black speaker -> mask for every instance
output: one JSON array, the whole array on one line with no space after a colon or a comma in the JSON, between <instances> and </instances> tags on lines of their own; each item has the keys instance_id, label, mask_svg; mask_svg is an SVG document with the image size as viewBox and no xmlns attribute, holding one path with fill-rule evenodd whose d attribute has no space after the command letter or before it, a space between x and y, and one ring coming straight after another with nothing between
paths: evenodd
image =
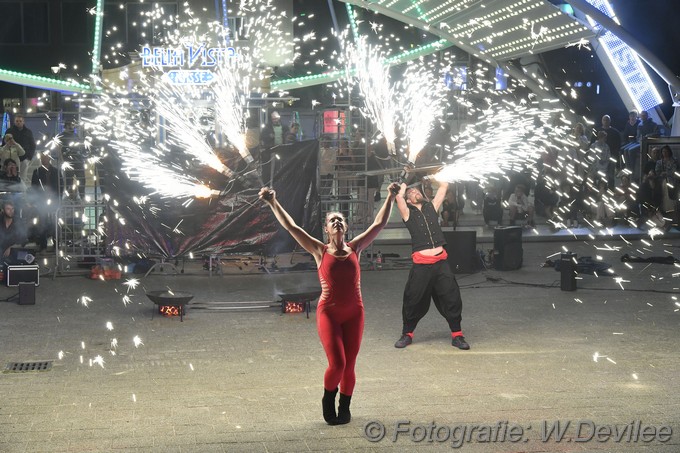
<instances>
[{"instance_id":1,"label":"black speaker","mask_svg":"<svg viewBox=\"0 0 680 453\"><path fill-rule=\"evenodd\" d=\"M576 282L577 269L576 254L569 252L562 252L560 260L561 286L561 291L574 291L577 289Z\"/></svg>"},{"instance_id":2,"label":"black speaker","mask_svg":"<svg viewBox=\"0 0 680 453\"><path fill-rule=\"evenodd\" d=\"M450 231L444 233L444 237L447 243L446 248L448 256L448 262L453 272L467 274L476 272L478 268L477 264L479 260L476 249L476 231Z\"/></svg>"},{"instance_id":3,"label":"black speaker","mask_svg":"<svg viewBox=\"0 0 680 453\"><path fill-rule=\"evenodd\" d=\"M36 287L33 282L25 283L21 282L23 283L19 283L19 298L18 305L35 305L35 301Z\"/></svg>"},{"instance_id":4,"label":"black speaker","mask_svg":"<svg viewBox=\"0 0 680 453\"><path fill-rule=\"evenodd\" d=\"M522 237L522 227L511 226L509 227L496 227L494 230L494 268L498 270L515 270L521 268L523 260Z\"/></svg>"}]
</instances>

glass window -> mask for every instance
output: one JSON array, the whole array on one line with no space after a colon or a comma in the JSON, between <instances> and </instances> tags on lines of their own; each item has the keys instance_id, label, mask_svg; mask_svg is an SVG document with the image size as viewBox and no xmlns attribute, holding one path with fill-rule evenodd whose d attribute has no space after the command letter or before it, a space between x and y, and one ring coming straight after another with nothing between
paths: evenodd
<instances>
[{"instance_id":1,"label":"glass window","mask_svg":"<svg viewBox=\"0 0 680 453\"><path fill-rule=\"evenodd\" d=\"M88 4L84 1L75 1L71 2L62 2L62 42L65 44L91 44L93 38L88 27Z\"/></svg>"},{"instance_id":2,"label":"glass window","mask_svg":"<svg viewBox=\"0 0 680 453\"><path fill-rule=\"evenodd\" d=\"M25 44L45 44L49 43L49 7L47 2L33 2L29 3L23 3L23 35Z\"/></svg>"},{"instance_id":3,"label":"glass window","mask_svg":"<svg viewBox=\"0 0 680 453\"><path fill-rule=\"evenodd\" d=\"M18 44L22 42L21 23L21 6L20 2L2 2L0 5L0 15L3 19L2 27L0 25L0 44Z\"/></svg>"}]
</instances>

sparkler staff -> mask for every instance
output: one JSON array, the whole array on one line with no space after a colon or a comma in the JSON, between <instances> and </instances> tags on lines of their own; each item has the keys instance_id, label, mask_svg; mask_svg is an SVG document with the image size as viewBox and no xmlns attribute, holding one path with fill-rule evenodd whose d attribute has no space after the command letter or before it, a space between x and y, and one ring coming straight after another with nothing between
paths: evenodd
<instances>
[{"instance_id":1,"label":"sparkler staff","mask_svg":"<svg viewBox=\"0 0 680 453\"><path fill-rule=\"evenodd\" d=\"M402 313L403 322L402 335L395 344L395 348L404 348L412 343L414 331L418 323L429 311L430 299L434 299L435 307L448 322L452 337L452 346L465 350L471 349L463 335L461 324L462 300L456 279L447 261L447 252L443 247L446 243L438 218L438 212L445 197L448 183L441 182L432 202L425 200L422 193L415 187L407 188L406 183L401 183L400 192L397 198L397 206L412 239L412 255L413 263L404 291Z\"/></svg>"},{"instance_id":2,"label":"sparkler staff","mask_svg":"<svg viewBox=\"0 0 680 453\"><path fill-rule=\"evenodd\" d=\"M377 236L387 223L390 215L392 204L400 189L398 183L392 183L388 189L388 196L372 224L363 232L350 241L345 243L345 235L348 229L347 221L340 212L330 212L326 214L325 231L328 236L328 243L323 243L310 235L297 225L276 199L275 191L266 187L262 188L259 195L271 208L275 216L282 225L304 249L314 256L317 266L322 292L317 309L317 327L319 336L327 356L329 365L324 374L324 395L322 401L323 416L328 425L347 424L351 419L350 404L356 380L355 365L361 342L364 324L364 313L360 283L359 255ZM339 406L336 414L335 402L339 384L340 390Z\"/></svg>"}]
</instances>

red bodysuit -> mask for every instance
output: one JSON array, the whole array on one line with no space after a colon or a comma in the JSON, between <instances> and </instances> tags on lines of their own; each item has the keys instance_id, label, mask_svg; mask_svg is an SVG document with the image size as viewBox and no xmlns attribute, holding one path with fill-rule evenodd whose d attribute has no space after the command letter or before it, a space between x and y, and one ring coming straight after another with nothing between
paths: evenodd
<instances>
[{"instance_id":1,"label":"red bodysuit","mask_svg":"<svg viewBox=\"0 0 680 453\"><path fill-rule=\"evenodd\" d=\"M324 376L324 387L331 392L340 385L340 393L352 396L356 378L354 370L362 338L364 323L364 313L360 285L360 267L357 254L354 249L346 258L338 258L327 252L327 246L325 246L318 272L322 292L317 309L317 327L320 339L326 353L329 364Z\"/></svg>"}]
</instances>

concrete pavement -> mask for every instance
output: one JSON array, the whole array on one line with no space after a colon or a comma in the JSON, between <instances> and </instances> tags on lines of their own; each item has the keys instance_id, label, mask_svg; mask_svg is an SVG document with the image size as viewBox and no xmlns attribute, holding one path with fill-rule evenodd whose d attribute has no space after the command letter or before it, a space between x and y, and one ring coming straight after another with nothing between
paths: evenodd
<instances>
[{"instance_id":1,"label":"concrete pavement","mask_svg":"<svg viewBox=\"0 0 680 453\"><path fill-rule=\"evenodd\" d=\"M367 320L357 367L358 380L352 404L353 422L344 426L326 426L321 416L322 377L327 362L317 336L314 315L282 314L275 308L242 311L189 309L185 319L151 316L154 307L143 292L165 288L193 292L195 304L224 306L223 302L274 301L276 292L299 292L318 285L315 272L258 273L245 271L210 277L198 264L188 264L184 275L151 275L132 290L121 281L101 282L77 276L42 279L34 307L0 302L0 363L54 360L51 371L0 374L0 452L48 451L227 452L373 451L454 450L473 452L679 452L680 444L680 363L678 349L678 266L640 263L627 266L619 260L624 253L648 256L678 255L679 239L663 239L639 241L524 243L524 267L515 271L487 271L458 276L464 302L463 328L472 349L466 352L452 348L446 323L433 308L419 326L412 345L401 351L393 347L401 329L401 296L408 269L403 260L388 261L382 271L364 271L361 279ZM539 266L565 246L580 256L599 256L612 265L621 283L611 277L582 275L575 293L559 290L559 272ZM408 248L395 246L381 251L408 257ZM597 428L601 440L576 442L579 427L583 441ZM16 289L0 287L0 298L10 297ZM373 442L366 437L379 436L383 426L384 439ZM559 430L564 430L562 441L555 441Z\"/></svg>"}]
</instances>

